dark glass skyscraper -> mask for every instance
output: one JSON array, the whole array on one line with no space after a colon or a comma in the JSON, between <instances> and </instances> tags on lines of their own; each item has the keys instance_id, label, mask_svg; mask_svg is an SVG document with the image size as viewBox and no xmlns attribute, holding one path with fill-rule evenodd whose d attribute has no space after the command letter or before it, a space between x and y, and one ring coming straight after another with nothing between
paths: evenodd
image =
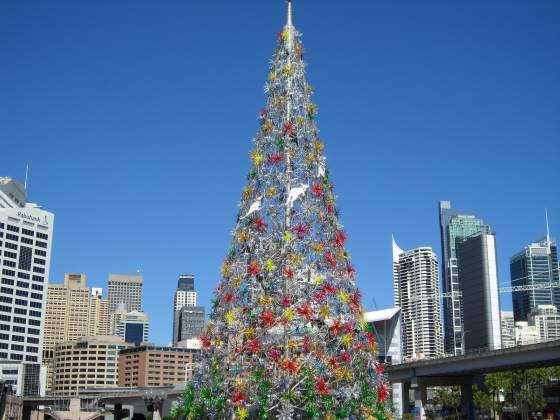
<instances>
[{"instance_id":1,"label":"dark glass skyscraper","mask_svg":"<svg viewBox=\"0 0 560 420\"><path fill-rule=\"evenodd\" d=\"M557 245L555 241L548 236L529 245L510 259L511 287L522 287L523 290L513 291L513 308L515 321L527 321L530 312L536 309L536 305L554 305L560 309L560 289L551 287L554 283L558 283L560 279L558 261Z\"/></svg>"},{"instance_id":2,"label":"dark glass skyscraper","mask_svg":"<svg viewBox=\"0 0 560 420\"><path fill-rule=\"evenodd\" d=\"M459 280L462 290L464 337L464 349L484 348L493 350L501 348L501 324L496 247L496 239L494 234L478 233L458 241L456 250L458 263Z\"/></svg>"},{"instance_id":3,"label":"dark glass skyscraper","mask_svg":"<svg viewBox=\"0 0 560 420\"><path fill-rule=\"evenodd\" d=\"M179 312L179 330L178 341L182 341L197 338L201 334L205 324L205 308L200 306L184 306Z\"/></svg>"},{"instance_id":4,"label":"dark glass skyscraper","mask_svg":"<svg viewBox=\"0 0 560 420\"><path fill-rule=\"evenodd\" d=\"M463 324L463 315L462 290L458 275L457 242L476 233L490 233L490 227L473 215L465 214L458 210L452 210L450 201L439 201L439 215L442 251L442 279L444 318L444 347L446 353L455 354L462 354L464 349L463 344L464 329Z\"/></svg>"}]
</instances>

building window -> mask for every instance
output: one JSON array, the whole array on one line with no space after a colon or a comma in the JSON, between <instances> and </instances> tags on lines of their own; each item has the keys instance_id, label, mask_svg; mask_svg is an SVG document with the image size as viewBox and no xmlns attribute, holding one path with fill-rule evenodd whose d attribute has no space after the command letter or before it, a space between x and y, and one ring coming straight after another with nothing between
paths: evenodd
<instances>
[{"instance_id":1,"label":"building window","mask_svg":"<svg viewBox=\"0 0 560 420\"><path fill-rule=\"evenodd\" d=\"M37 237L41 239L48 240L48 235L40 232L37 232Z\"/></svg>"},{"instance_id":2,"label":"building window","mask_svg":"<svg viewBox=\"0 0 560 420\"><path fill-rule=\"evenodd\" d=\"M34 232L33 231L28 229L22 228L22 234L29 236L34 236Z\"/></svg>"},{"instance_id":3,"label":"building window","mask_svg":"<svg viewBox=\"0 0 560 420\"><path fill-rule=\"evenodd\" d=\"M19 233L19 227L11 225L8 224L7 228L6 228L8 231L17 232Z\"/></svg>"},{"instance_id":4,"label":"building window","mask_svg":"<svg viewBox=\"0 0 560 420\"><path fill-rule=\"evenodd\" d=\"M25 246L21 246L20 249L20 254L18 266L19 269L25 270L29 271L31 267L32 255L32 248L27 247Z\"/></svg>"},{"instance_id":5,"label":"building window","mask_svg":"<svg viewBox=\"0 0 560 420\"><path fill-rule=\"evenodd\" d=\"M14 268L16 267L16 263L12 261L8 260L4 260L3 263L4 266L6 266ZM14 274L12 275L15 275L15 272L13 272Z\"/></svg>"},{"instance_id":6,"label":"building window","mask_svg":"<svg viewBox=\"0 0 560 420\"><path fill-rule=\"evenodd\" d=\"M15 284L14 280L10 279L2 278L2 284L13 285Z\"/></svg>"},{"instance_id":7,"label":"building window","mask_svg":"<svg viewBox=\"0 0 560 420\"><path fill-rule=\"evenodd\" d=\"M37 249L36 248L34 252L35 254L36 255L46 257L47 254L46 251Z\"/></svg>"},{"instance_id":8,"label":"building window","mask_svg":"<svg viewBox=\"0 0 560 420\"><path fill-rule=\"evenodd\" d=\"M37 275L33 275L32 278L33 281L37 281L42 282L44 281L44 278L41 276Z\"/></svg>"},{"instance_id":9,"label":"building window","mask_svg":"<svg viewBox=\"0 0 560 420\"><path fill-rule=\"evenodd\" d=\"M25 237L21 237L21 242L26 244L33 245L33 240Z\"/></svg>"},{"instance_id":10,"label":"building window","mask_svg":"<svg viewBox=\"0 0 560 420\"><path fill-rule=\"evenodd\" d=\"M16 250L18 249L18 245L17 244L9 243L11 242L6 242L5 244L6 248L7 248L11 249Z\"/></svg>"},{"instance_id":11,"label":"building window","mask_svg":"<svg viewBox=\"0 0 560 420\"><path fill-rule=\"evenodd\" d=\"M42 248L47 248L47 243L45 242L39 241L35 241L35 245Z\"/></svg>"}]
</instances>

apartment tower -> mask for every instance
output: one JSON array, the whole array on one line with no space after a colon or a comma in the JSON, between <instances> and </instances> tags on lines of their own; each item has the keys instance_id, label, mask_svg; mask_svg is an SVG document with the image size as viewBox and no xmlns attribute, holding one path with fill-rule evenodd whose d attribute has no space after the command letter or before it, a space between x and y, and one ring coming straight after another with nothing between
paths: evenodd
<instances>
[{"instance_id":1,"label":"apartment tower","mask_svg":"<svg viewBox=\"0 0 560 420\"><path fill-rule=\"evenodd\" d=\"M406 251L399 248L393 238L393 265L395 306L401 308L403 359L407 360L428 357L437 357L443 355L443 347L440 312L440 298L437 256L430 247L421 247Z\"/></svg>"}]
</instances>

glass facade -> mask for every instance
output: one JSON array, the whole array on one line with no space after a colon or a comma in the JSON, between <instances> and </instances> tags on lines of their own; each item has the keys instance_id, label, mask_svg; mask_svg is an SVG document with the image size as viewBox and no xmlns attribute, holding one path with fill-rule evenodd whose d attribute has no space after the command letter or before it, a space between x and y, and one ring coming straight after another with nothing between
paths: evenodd
<instances>
[{"instance_id":1,"label":"glass facade","mask_svg":"<svg viewBox=\"0 0 560 420\"><path fill-rule=\"evenodd\" d=\"M133 343L137 346L141 344L144 340L144 329L145 325L142 323L126 323L125 328L125 342L129 343Z\"/></svg>"},{"instance_id":2,"label":"glass facade","mask_svg":"<svg viewBox=\"0 0 560 420\"><path fill-rule=\"evenodd\" d=\"M524 250L513 256L510 260L510 267L511 283L512 287L525 286L528 290L513 291L513 301L514 317L515 321L527 321L530 312L536 309L537 305L554 305L560 307L560 289L551 287L553 283L559 283L559 272L557 252L557 247L555 241L550 241L545 238L525 247ZM531 286L536 286L536 288L531 289Z\"/></svg>"},{"instance_id":3,"label":"glass facade","mask_svg":"<svg viewBox=\"0 0 560 420\"><path fill-rule=\"evenodd\" d=\"M442 248L442 256L443 274L442 287L444 295L443 303L444 315L444 342L445 352L451 354L463 354L463 308L460 282L458 272L457 247L458 242L477 233L491 233L490 226L486 225L483 220L451 208L451 202L442 200L439 204L440 229Z\"/></svg>"}]
</instances>

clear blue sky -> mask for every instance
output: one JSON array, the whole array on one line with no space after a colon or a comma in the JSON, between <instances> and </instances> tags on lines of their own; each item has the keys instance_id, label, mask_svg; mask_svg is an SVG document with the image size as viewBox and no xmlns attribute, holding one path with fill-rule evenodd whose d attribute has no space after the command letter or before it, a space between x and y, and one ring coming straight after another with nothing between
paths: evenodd
<instances>
[{"instance_id":1,"label":"clear blue sky","mask_svg":"<svg viewBox=\"0 0 560 420\"><path fill-rule=\"evenodd\" d=\"M23 179L26 162L30 164L30 198L56 214L51 282L61 282L65 271L87 272L90 286L106 286L108 273L132 273L140 268L145 278L144 308L152 318L152 341L165 344L171 338L172 298L178 273L195 273L200 302L208 306L234 223L238 201L249 165L248 152L257 127L257 113L264 103L263 87L277 32L285 21L284 1L88 1L13 1L0 4L0 174ZM295 24L304 35L309 80L315 86L320 115L319 122L342 213L366 308L392 306L391 232L403 248L430 245L440 254L437 202L449 198L455 206L483 217L497 233L501 283L509 280L509 256L544 233L544 208L548 206L553 234L560 231L559 157L560 150L560 1L368 1L295 0ZM501 295L506 308L511 307L511 296Z\"/></svg>"}]
</instances>

